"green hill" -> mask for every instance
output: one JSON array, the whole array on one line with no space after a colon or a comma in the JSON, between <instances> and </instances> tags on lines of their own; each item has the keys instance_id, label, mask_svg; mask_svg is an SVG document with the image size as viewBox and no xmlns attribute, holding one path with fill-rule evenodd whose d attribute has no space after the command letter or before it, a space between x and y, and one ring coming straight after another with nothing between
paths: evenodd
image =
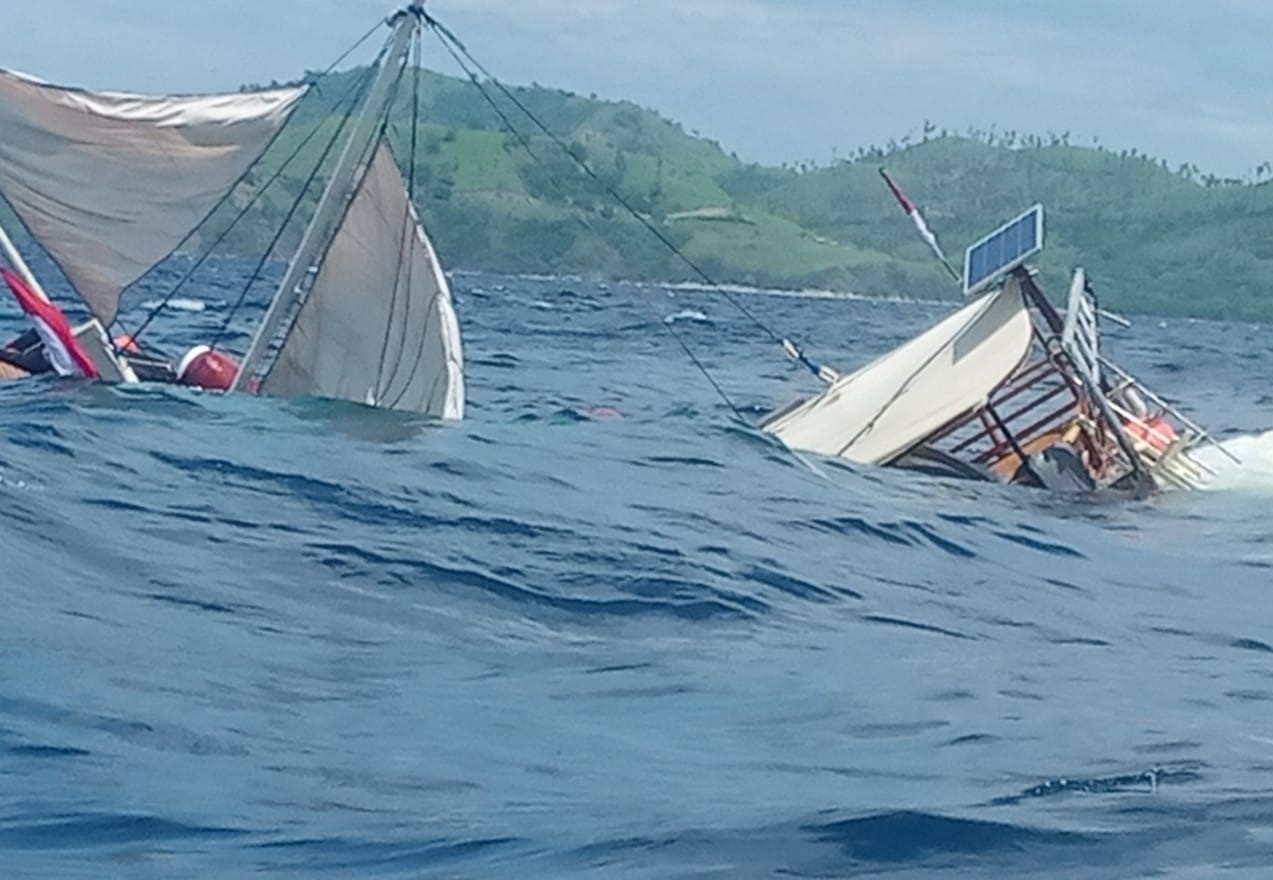
<instances>
[{"instance_id":1,"label":"green hill","mask_svg":"<svg viewBox=\"0 0 1273 880\"><path fill-rule=\"evenodd\" d=\"M1273 189L1268 182L1222 181L1138 155L1069 145L1066 137L955 136L926 127L922 141L859 149L855 158L826 167L773 168L742 162L719 145L633 103L597 99L534 85L511 90L595 173L717 281L791 288L820 287L867 294L955 298L959 293L892 200L876 171L887 165L920 207L953 259L968 243L1037 201L1047 208L1047 248L1040 261L1049 290L1060 293L1073 266L1086 266L1105 304L1123 310L1201 316L1273 319ZM529 141L532 159L471 82L424 71L419 78L420 122L411 132L411 81L402 83L388 132L400 159L414 135L418 146L414 177L417 203L445 266L451 269L570 274L588 277L678 281L694 278L692 271L625 211L489 84L486 90ZM363 69L323 78L248 180L259 185L302 145L301 153L222 248L259 254L281 225L319 151L335 130ZM284 249L299 237L301 212L282 236ZM207 243L221 228L216 217L203 232Z\"/></svg>"},{"instance_id":2,"label":"green hill","mask_svg":"<svg viewBox=\"0 0 1273 880\"><path fill-rule=\"evenodd\" d=\"M718 281L786 287L824 287L868 294L938 297L958 295L879 180L878 166L890 166L956 259L968 243L1036 201L1046 204L1048 247L1040 262L1051 289L1061 289L1072 266L1087 266L1107 305L1128 310L1205 316L1273 317L1273 186L1202 178L1195 168L1172 170L1145 156L1069 145L1064 137L964 137L932 132L920 143L858 150L857 158L827 167L775 168L743 163L722 147L636 105L532 86L513 93L645 217ZM448 267L674 281L692 277L687 267L628 216L544 136L528 137L539 162L532 160L471 83L428 72L421 79L420 159L416 171L421 212ZM301 126L319 124L355 74L349 72L324 83L324 102L310 102ZM400 156L406 155L410 113L405 87L390 131ZM526 134L534 128L490 87L501 109Z\"/></svg>"},{"instance_id":3,"label":"green hill","mask_svg":"<svg viewBox=\"0 0 1273 880\"><path fill-rule=\"evenodd\" d=\"M821 234L890 254L909 288L925 293L925 270L931 262L926 247L906 225L876 173L881 160L901 179L951 253L1036 201L1045 204L1047 249L1039 261L1051 289L1059 288L1074 265L1084 265L1094 277L1106 305L1159 313L1240 317L1273 316L1273 189L1268 185L1198 179L1190 168L1173 172L1149 158L1054 143L1012 147L947 136L865 160L811 172L758 194L761 205Z\"/></svg>"},{"instance_id":4,"label":"green hill","mask_svg":"<svg viewBox=\"0 0 1273 880\"><path fill-rule=\"evenodd\" d=\"M427 72L421 76L415 176L419 210L448 268L669 280L694 279L691 270L617 204L566 155L501 96L497 104L527 138L534 160L471 83ZM687 134L680 126L628 102L603 101L539 87L514 89L515 94L605 182L704 269L722 281L784 286L853 286L888 257L869 253L851 243L836 243L753 200L738 200L730 191L748 171L716 143ZM306 100L253 179L261 181L317 127L323 128L295 165L305 168L334 128L359 70L325 78L318 96ZM242 250L262 247L279 224L302 181L289 171L269 193L260 218L229 243ZM400 158L409 155L411 85L402 85L388 134ZM772 185L789 179L789 173L749 174ZM295 228L284 242L295 241Z\"/></svg>"}]
</instances>

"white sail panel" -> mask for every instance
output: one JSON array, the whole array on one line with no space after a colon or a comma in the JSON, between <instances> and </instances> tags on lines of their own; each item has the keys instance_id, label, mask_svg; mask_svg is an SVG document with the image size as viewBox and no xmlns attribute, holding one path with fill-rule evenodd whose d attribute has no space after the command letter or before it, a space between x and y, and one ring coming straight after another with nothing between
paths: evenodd
<instances>
[{"instance_id":1,"label":"white sail panel","mask_svg":"<svg viewBox=\"0 0 1273 880\"><path fill-rule=\"evenodd\" d=\"M887 463L954 419L984 404L996 387L1008 378L1024 359L1031 343L1032 325L1019 287L1014 278L1000 291L967 305L923 334L850 375L839 379L820 395L770 415L761 426L790 447L836 456L863 463Z\"/></svg>"},{"instance_id":2,"label":"white sail panel","mask_svg":"<svg viewBox=\"0 0 1273 880\"><path fill-rule=\"evenodd\" d=\"M196 227L262 152L304 92L300 87L252 93L174 97L153 97L111 92L92 92L56 87L13 72L0 71L0 191L39 242L57 261L93 312L107 324L115 317L121 291L165 257Z\"/></svg>"},{"instance_id":3,"label":"white sail panel","mask_svg":"<svg viewBox=\"0 0 1273 880\"><path fill-rule=\"evenodd\" d=\"M276 358L259 386L261 391L282 396L322 396L455 419L463 416L464 390L460 334L448 284L429 241L419 223L391 152L381 143Z\"/></svg>"}]
</instances>

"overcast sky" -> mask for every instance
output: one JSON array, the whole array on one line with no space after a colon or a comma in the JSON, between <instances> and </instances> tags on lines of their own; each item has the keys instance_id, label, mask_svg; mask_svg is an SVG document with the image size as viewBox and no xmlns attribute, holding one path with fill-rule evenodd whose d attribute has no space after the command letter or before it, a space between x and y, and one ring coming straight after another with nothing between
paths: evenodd
<instances>
[{"instance_id":1,"label":"overcast sky","mask_svg":"<svg viewBox=\"0 0 1273 880\"><path fill-rule=\"evenodd\" d=\"M809 159L825 162L865 145L918 132L924 120L959 131L971 125L1040 133L1070 131L1072 143L1101 142L1115 149L1133 147L1221 175L1238 175L1273 157L1273 8L1271 0L1032 0L433 0L428 5L496 75L512 83L538 83L642 103L718 141L744 158L771 163ZM62 83L143 91L204 91L236 88L242 82L292 79L306 68L323 68L393 5L377 0L5 0L0 23L0 65ZM435 42L430 67L456 73Z\"/></svg>"}]
</instances>

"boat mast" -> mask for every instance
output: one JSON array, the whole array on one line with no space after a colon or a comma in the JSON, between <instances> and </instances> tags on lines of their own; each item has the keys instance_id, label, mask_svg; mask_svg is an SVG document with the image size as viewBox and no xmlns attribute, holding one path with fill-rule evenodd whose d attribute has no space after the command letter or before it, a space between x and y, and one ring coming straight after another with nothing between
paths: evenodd
<instances>
[{"instance_id":1,"label":"boat mast","mask_svg":"<svg viewBox=\"0 0 1273 880\"><path fill-rule=\"evenodd\" d=\"M393 29L389 46L358 119L338 160L309 225L270 306L263 317L237 375L232 390L243 391L261 365L285 318L305 295L308 284L312 282L314 265L330 241L334 227L340 220L356 185L360 163L372 138L378 136L380 124L393 95L393 88L410 48L412 38L425 14L422 3L414 3L394 14L388 21Z\"/></svg>"},{"instance_id":2,"label":"boat mast","mask_svg":"<svg viewBox=\"0 0 1273 880\"><path fill-rule=\"evenodd\" d=\"M2 224L0 224L0 248L3 252L7 260L20 277L26 282L27 286L43 300L48 302L49 298L6 232Z\"/></svg>"}]
</instances>

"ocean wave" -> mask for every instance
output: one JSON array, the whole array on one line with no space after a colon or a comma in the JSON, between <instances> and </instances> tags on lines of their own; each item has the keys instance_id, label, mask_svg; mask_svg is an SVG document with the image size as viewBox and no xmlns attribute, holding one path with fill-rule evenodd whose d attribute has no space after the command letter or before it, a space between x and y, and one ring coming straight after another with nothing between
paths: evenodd
<instances>
[{"instance_id":1,"label":"ocean wave","mask_svg":"<svg viewBox=\"0 0 1273 880\"><path fill-rule=\"evenodd\" d=\"M1129 504L1060 502L1041 494L791 454L724 403L659 323L685 305L678 329L742 414L757 414L818 387L742 314L643 286L456 274L463 310L470 417L448 425L331 402L40 381L0 386L0 570L7 636L0 645L0 861L13 876L96 876L137 870L184 876L299 875L509 877L820 876L1058 878L1262 876L1268 848L1270 624L1264 609L1273 559L1262 492L1180 493ZM1132 371L1188 400L1199 422L1237 426L1246 436L1225 441L1246 460L1273 459L1273 438L1242 427L1272 422L1264 387L1272 357L1259 334L1171 321L1149 344L1119 329ZM862 363L923 324L934 307L781 295L751 302L759 316L816 349ZM154 327L156 345L179 352L221 324L206 313L176 311ZM236 317L228 340L245 340L251 314ZM1260 484L1261 467L1218 486ZM1196 349L1184 360L1161 357L1186 341Z\"/></svg>"}]
</instances>

